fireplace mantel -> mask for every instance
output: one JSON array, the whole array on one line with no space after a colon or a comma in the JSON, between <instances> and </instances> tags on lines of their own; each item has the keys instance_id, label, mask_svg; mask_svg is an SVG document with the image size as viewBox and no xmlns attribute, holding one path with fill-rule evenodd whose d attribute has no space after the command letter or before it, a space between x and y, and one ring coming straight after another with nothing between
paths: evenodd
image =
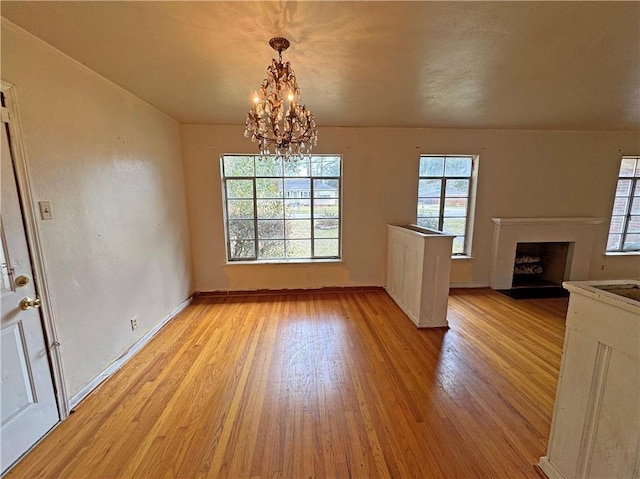
<instances>
[{"instance_id":1,"label":"fireplace mantel","mask_svg":"<svg viewBox=\"0 0 640 479\"><path fill-rule=\"evenodd\" d=\"M588 279L595 230L604 222L604 218L582 217L570 218L492 218L494 225L493 250L491 281L491 288L498 290L511 289L513 278L513 267L515 258L517 243L536 242L564 242L571 243L564 280L584 280Z\"/></svg>"},{"instance_id":2,"label":"fireplace mantel","mask_svg":"<svg viewBox=\"0 0 640 479\"><path fill-rule=\"evenodd\" d=\"M517 226L532 225L542 225L565 224L575 224L596 225L600 224L605 220L602 218L580 217L573 217L571 218L492 218L492 221L496 224L503 226L509 226L513 225Z\"/></svg>"}]
</instances>

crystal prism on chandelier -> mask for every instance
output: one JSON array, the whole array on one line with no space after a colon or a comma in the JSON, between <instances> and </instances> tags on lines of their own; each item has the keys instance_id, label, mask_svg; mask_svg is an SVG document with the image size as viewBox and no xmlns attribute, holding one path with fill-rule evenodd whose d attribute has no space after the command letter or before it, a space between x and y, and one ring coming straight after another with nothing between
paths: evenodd
<instances>
[{"instance_id":1,"label":"crystal prism on chandelier","mask_svg":"<svg viewBox=\"0 0 640 479\"><path fill-rule=\"evenodd\" d=\"M317 143L317 128L312 114L300 101L300 90L297 84L296 78L289 62L282 63L282 51L286 50L290 44L286 38L274 37L269 42L270 46L277 51L279 56L278 60L273 59L271 64L267 69L267 75L254 97L254 107L249 110L245 126L244 136L250 138L252 142L257 142L260 154L264 156L274 154L287 160L298 157L310 155L312 149Z\"/></svg>"}]
</instances>

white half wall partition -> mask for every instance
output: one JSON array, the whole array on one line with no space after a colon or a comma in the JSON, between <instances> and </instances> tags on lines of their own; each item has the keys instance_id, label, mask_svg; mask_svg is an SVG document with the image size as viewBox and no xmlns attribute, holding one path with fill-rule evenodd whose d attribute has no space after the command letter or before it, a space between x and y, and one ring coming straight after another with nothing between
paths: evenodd
<instances>
[{"instance_id":1,"label":"white half wall partition","mask_svg":"<svg viewBox=\"0 0 640 479\"><path fill-rule=\"evenodd\" d=\"M415 225L388 225L387 270L385 288L389 295L419 328L430 327L448 327L447 315L452 245L454 235L419 227Z\"/></svg>"},{"instance_id":2,"label":"white half wall partition","mask_svg":"<svg viewBox=\"0 0 640 479\"><path fill-rule=\"evenodd\" d=\"M537 464L549 479L593 478L638 478L640 470L640 326L640 281L632 280L600 281L565 282L564 286L570 293L562 360L547 452Z\"/></svg>"}]
</instances>

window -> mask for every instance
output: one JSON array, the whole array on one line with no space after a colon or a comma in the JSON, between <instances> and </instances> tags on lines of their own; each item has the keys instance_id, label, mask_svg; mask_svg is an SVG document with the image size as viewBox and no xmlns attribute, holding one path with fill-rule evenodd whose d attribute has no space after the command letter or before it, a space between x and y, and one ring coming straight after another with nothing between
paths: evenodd
<instances>
[{"instance_id":1,"label":"window","mask_svg":"<svg viewBox=\"0 0 640 479\"><path fill-rule=\"evenodd\" d=\"M335 259L341 256L340 236L341 230L340 214L341 182L341 156L318 155L287 161L273 157L262 158L257 155L223 155L222 160L222 183L225 208L225 230L227 245L227 256L229 261L284 261L298 259Z\"/></svg>"},{"instance_id":2,"label":"window","mask_svg":"<svg viewBox=\"0 0 640 479\"><path fill-rule=\"evenodd\" d=\"M455 256L469 254L470 246L468 239L470 235L470 217L473 208L474 174L474 168L477 158L472 156L454 156L442 155L438 156L422 155L420 158L419 175L417 218L417 224L426 228L449 232L457 235L454 239L452 252Z\"/></svg>"},{"instance_id":3,"label":"window","mask_svg":"<svg viewBox=\"0 0 640 479\"><path fill-rule=\"evenodd\" d=\"M640 156L627 156L622 158L617 185L608 237L607 252L621 252L640 251Z\"/></svg>"}]
</instances>

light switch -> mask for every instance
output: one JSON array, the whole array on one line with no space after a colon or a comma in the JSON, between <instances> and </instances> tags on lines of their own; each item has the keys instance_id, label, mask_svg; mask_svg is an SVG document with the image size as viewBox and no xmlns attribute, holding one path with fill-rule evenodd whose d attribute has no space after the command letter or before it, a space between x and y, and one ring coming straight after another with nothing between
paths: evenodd
<instances>
[{"instance_id":1,"label":"light switch","mask_svg":"<svg viewBox=\"0 0 640 479\"><path fill-rule=\"evenodd\" d=\"M53 216L51 208L50 203L49 201L40 201L38 202L42 220L52 220Z\"/></svg>"}]
</instances>

